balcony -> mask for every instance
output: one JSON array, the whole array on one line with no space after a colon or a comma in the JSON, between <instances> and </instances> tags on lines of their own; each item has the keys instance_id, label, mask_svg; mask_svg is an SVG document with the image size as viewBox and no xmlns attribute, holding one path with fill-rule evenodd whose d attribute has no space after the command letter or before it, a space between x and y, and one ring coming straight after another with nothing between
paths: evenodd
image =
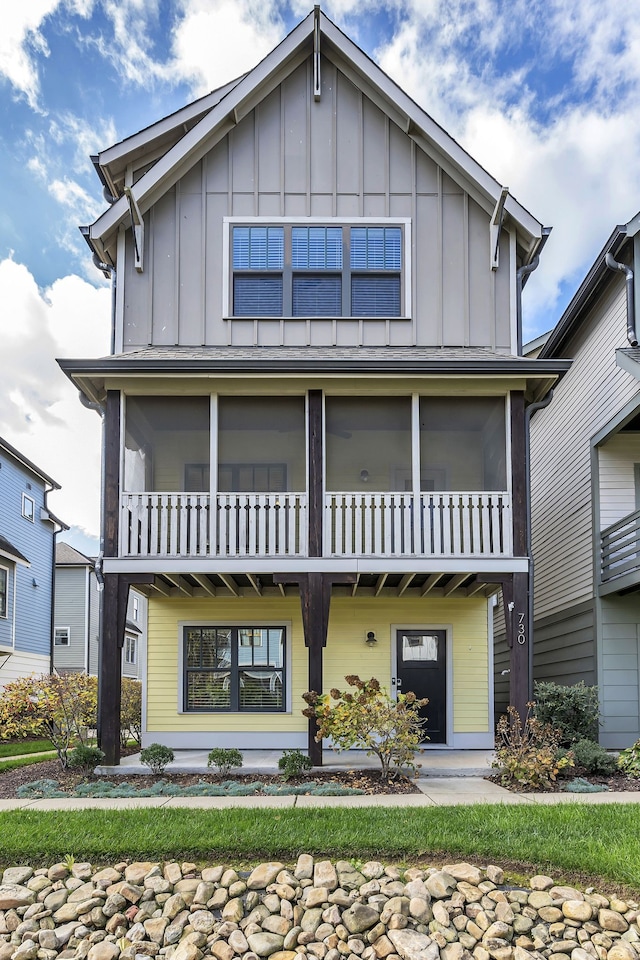
<instances>
[{"instance_id":1,"label":"balcony","mask_svg":"<svg viewBox=\"0 0 640 960\"><path fill-rule=\"evenodd\" d=\"M627 515L617 522L604 529L601 534L600 569L600 593L607 593L628 588L640 583L640 510Z\"/></svg>"},{"instance_id":2,"label":"balcony","mask_svg":"<svg viewBox=\"0 0 640 960\"><path fill-rule=\"evenodd\" d=\"M177 492L149 493L124 493L121 498L120 533L120 556L131 558L285 558L304 558L308 556L308 505L305 493L226 493L210 494ZM508 492L460 493L391 493L331 492L324 495L324 556L333 558L368 557L474 558L511 556L511 504Z\"/></svg>"}]
</instances>

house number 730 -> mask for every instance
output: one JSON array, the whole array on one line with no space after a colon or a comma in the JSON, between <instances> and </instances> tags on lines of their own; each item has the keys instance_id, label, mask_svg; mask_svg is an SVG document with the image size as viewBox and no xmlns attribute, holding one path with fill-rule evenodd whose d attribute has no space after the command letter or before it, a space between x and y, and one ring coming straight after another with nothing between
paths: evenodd
<instances>
[{"instance_id":1,"label":"house number 730","mask_svg":"<svg viewBox=\"0 0 640 960\"><path fill-rule=\"evenodd\" d=\"M517 640L518 644L523 645L526 643L525 618L525 613L518 613L517 636Z\"/></svg>"}]
</instances>

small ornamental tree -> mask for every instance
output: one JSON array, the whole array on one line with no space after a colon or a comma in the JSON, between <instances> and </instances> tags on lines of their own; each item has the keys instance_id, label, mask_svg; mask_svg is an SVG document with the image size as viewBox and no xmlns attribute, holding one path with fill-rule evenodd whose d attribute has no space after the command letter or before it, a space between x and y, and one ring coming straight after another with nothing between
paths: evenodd
<instances>
[{"instance_id":1,"label":"small ornamental tree","mask_svg":"<svg viewBox=\"0 0 640 960\"><path fill-rule=\"evenodd\" d=\"M419 717L419 710L428 703L428 699L418 699L413 692L401 693L395 701L374 677L365 682L354 674L344 678L354 692L332 689L329 695L320 695L311 690L302 695L308 706L302 713L309 718L315 719L318 725L317 741L330 737L335 749L341 751L353 748L366 750L368 755L376 755L381 763L381 777L385 780L391 779L399 768L407 768L416 773L415 754L425 736L421 729L426 719Z\"/></svg>"},{"instance_id":2,"label":"small ornamental tree","mask_svg":"<svg viewBox=\"0 0 640 960\"><path fill-rule=\"evenodd\" d=\"M141 746L142 685L140 681L129 678L122 678L121 695L121 715L120 738L122 748L126 747L129 738L134 739L139 746Z\"/></svg>"},{"instance_id":3,"label":"small ornamental tree","mask_svg":"<svg viewBox=\"0 0 640 960\"><path fill-rule=\"evenodd\" d=\"M43 675L22 678L7 685L4 689L0 703L0 738L12 738L32 736L47 736L53 743L61 763L65 769L68 763L67 756L70 747L86 743L88 731L95 728L97 720L97 679L80 673Z\"/></svg>"}]
</instances>

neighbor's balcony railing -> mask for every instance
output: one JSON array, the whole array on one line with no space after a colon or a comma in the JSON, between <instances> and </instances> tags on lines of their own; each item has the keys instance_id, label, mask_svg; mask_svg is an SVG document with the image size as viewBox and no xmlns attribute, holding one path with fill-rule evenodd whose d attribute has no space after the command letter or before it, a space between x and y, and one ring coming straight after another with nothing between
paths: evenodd
<instances>
[{"instance_id":1,"label":"neighbor's balcony railing","mask_svg":"<svg viewBox=\"0 0 640 960\"><path fill-rule=\"evenodd\" d=\"M601 582L606 583L623 575L640 573L640 510L627 515L621 520L607 527L601 534Z\"/></svg>"},{"instance_id":2,"label":"neighbor's balcony railing","mask_svg":"<svg viewBox=\"0 0 640 960\"><path fill-rule=\"evenodd\" d=\"M509 493L422 493L417 498L411 493L358 493L343 492L324 494L324 555L333 557L382 556L457 557L511 556L511 506ZM260 494L221 493L216 495L179 493L131 493L121 496L121 555L133 557L307 557L307 495L298 493Z\"/></svg>"}]
</instances>

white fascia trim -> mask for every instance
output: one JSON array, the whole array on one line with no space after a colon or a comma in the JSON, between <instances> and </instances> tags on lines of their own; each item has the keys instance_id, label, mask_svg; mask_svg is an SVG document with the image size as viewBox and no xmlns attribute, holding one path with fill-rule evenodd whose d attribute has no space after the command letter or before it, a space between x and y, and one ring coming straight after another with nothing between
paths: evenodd
<instances>
[{"instance_id":1,"label":"white fascia trim","mask_svg":"<svg viewBox=\"0 0 640 960\"><path fill-rule=\"evenodd\" d=\"M504 573L528 571L528 559L523 557L511 557L497 558L475 557L449 559L439 558L431 559L408 557L402 559L388 558L308 558L291 559L247 557L230 559L192 557L188 558L162 559L104 558L102 570L106 573L208 573L270 573L275 572L297 574L310 572L403 573L410 571L416 573Z\"/></svg>"},{"instance_id":2,"label":"white fascia trim","mask_svg":"<svg viewBox=\"0 0 640 960\"><path fill-rule=\"evenodd\" d=\"M132 154L139 156L147 144L172 133L172 132L199 115L209 111L219 103L244 77L239 77L197 100L181 108L176 112L160 120L148 127L104 150L99 153L99 163L102 168L119 160L124 164Z\"/></svg>"},{"instance_id":3,"label":"white fascia trim","mask_svg":"<svg viewBox=\"0 0 640 960\"><path fill-rule=\"evenodd\" d=\"M237 109L242 102L265 83L270 75L289 58L294 56L299 47L312 35L314 15L312 11L288 36L249 73L237 85L223 100L207 114L135 184L135 199L144 214L156 199L155 191L161 190L167 180L166 190L172 184L171 175L179 167L191 159L194 164L204 151L203 144L211 133L231 115L233 127L238 122ZM123 196L90 226L90 237L94 240L104 240L127 216L129 209L127 198Z\"/></svg>"}]
</instances>

